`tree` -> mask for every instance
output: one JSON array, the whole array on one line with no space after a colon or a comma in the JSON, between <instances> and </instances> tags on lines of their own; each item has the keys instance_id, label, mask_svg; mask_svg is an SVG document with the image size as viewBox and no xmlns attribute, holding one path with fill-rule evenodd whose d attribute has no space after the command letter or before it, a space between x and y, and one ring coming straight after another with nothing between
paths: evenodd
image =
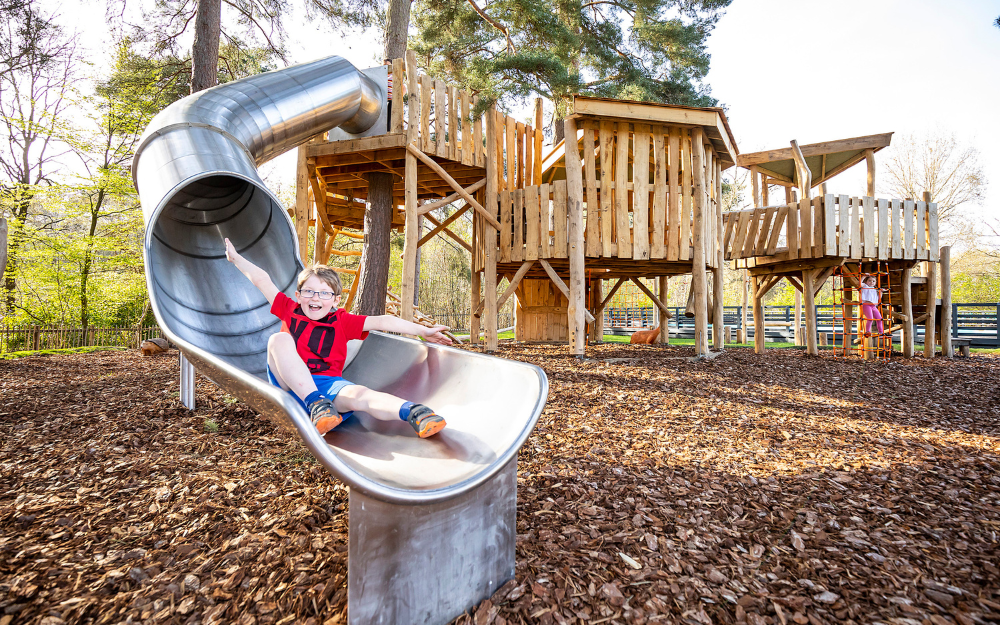
<instances>
[{"instance_id":1,"label":"tree","mask_svg":"<svg viewBox=\"0 0 1000 625\"><path fill-rule=\"evenodd\" d=\"M923 137L905 136L893 147L893 154L886 166L888 192L895 197L920 199L926 190L938 205L938 218L942 226L957 227L962 207L970 203L980 204L985 194L986 180L977 150L973 147L960 144L953 134L931 134Z\"/></svg>"},{"instance_id":2,"label":"tree","mask_svg":"<svg viewBox=\"0 0 1000 625\"><path fill-rule=\"evenodd\" d=\"M366 175L369 206L365 213L364 225L365 241L358 275L359 285L355 308L357 314L378 315L385 313L385 296L388 283L391 222L394 205L392 194L394 175L386 173L372 173ZM384 50L384 58L391 59L403 57L406 49L406 41L410 18L411 0L390 0L387 9ZM397 84L395 89L401 89L402 85Z\"/></svg>"},{"instance_id":3,"label":"tree","mask_svg":"<svg viewBox=\"0 0 1000 625\"><path fill-rule=\"evenodd\" d=\"M38 188L52 183L51 177L60 154L55 151L62 128L62 118L69 104L68 96L73 82L76 47L74 36L67 34L31 2L27 2L20 13L3 27L15 48L22 51L11 71L0 73L0 91L5 95L0 101L0 127L5 133L7 141L0 141L0 165L4 178L0 185L0 200L4 214L9 214L9 241L4 284L6 309L10 311L15 306L19 253L25 241L25 224Z\"/></svg>"},{"instance_id":4,"label":"tree","mask_svg":"<svg viewBox=\"0 0 1000 625\"><path fill-rule=\"evenodd\" d=\"M710 58L704 42L730 0L497 0L481 7L476 0L420 1L413 17L419 33L410 42L429 72L478 92L482 105L519 103L534 92L554 103L553 129L557 140L562 138L562 124L573 94L581 93L607 97L703 106L716 104L703 80L708 71Z\"/></svg>"}]
</instances>

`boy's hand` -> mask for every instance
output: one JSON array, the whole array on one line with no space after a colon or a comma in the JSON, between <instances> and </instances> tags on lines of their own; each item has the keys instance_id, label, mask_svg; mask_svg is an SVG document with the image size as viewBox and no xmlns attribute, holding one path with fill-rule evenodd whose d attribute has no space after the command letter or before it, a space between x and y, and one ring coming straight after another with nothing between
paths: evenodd
<instances>
[{"instance_id":1,"label":"boy's hand","mask_svg":"<svg viewBox=\"0 0 1000 625\"><path fill-rule=\"evenodd\" d=\"M241 255L237 252L235 248L229 239L225 237L226 256L227 260L235 264L237 261L242 259Z\"/></svg>"},{"instance_id":2,"label":"boy's hand","mask_svg":"<svg viewBox=\"0 0 1000 625\"><path fill-rule=\"evenodd\" d=\"M422 326L421 336L429 342L445 345L451 345L453 340L442 332L449 330L448 326L440 325L436 325L432 327L426 327Z\"/></svg>"}]
</instances>

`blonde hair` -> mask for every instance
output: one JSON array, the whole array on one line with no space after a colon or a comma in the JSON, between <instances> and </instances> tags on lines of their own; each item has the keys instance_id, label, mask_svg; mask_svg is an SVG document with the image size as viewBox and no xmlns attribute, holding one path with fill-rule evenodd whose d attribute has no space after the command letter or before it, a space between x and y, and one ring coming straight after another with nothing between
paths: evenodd
<instances>
[{"instance_id":1,"label":"blonde hair","mask_svg":"<svg viewBox=\"0 0 1000 625\"><path fill-rule=\"evenodd\" d=\"M316 264L302 270L299 274L297 280L297 286L300 290L302 286L310 277L315 276L328 285L335 296L342 294L342 285L338 273L329 266L321 264Z\"/></svg>"}]
</instances>

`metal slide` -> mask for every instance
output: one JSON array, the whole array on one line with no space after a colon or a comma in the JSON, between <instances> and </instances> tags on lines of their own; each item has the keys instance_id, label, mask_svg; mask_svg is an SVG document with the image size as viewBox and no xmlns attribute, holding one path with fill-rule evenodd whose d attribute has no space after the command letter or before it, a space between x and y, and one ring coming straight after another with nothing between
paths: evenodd
<instances>
[{"instance_id":1,"label":"metal slide","mask_svg":"<svg viewBox=\"0 0 1000 625\"><path fill-rule=\"evenodd\" d=\"M262 413L294 429L317 459L354 491L389 504L437 504L470 492L510 465L539 417L547 396L547 379L539 367L378 333L353 348L344 376L355 382L430 405L447 418L448 428L430 440L417 439L408 424L379 422L361 413L324 438L318 435L298 403L264 379L267 338L280 329L263 296L225 259L223 237L229 237L241 254L267 271L281 290L292 295L301 265L292 220L258 175L256 166L335 126L350 133L364 132L378 120L384 99L378 84L340 57L331 57L218 86L178 101L157 115L146 131L133 163L133 178L140 195L146 227L144 246L148 287L152 308L163 332L203 374Z\"/></svg>"}]
</instances>

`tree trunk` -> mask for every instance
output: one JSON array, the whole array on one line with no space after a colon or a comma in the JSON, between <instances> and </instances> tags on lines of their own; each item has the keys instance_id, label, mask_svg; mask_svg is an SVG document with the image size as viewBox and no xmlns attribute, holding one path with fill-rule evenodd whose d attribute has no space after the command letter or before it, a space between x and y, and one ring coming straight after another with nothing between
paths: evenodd
<instances>
[{"instance_id":1,"label":"tree trunk","mask_svg":"<svg viewBox=\"0 0 1000 625\"><path fill-rule=\"evenodd\" d=\"M32 198L22 196L15 201L15 207L11 215L9 237L9 241L4 269L5 309L8 315L12 313L15 307L16 299L16 292L17 270L20 250L25 239L24 226Z\"/></svg>"},{"instance_id":2,"label":"tree trunk","mask_svg":"<svg viewBox=\"0 0 1000 625\"><path fill-rule=\"evenodd\" d=\"M192 66L191 93L195 93L216 85L218 80L218 66L219 44L221 25L221 0L197 0L197 10L195 20L195 30L192 48Z\"/></svg>"},{"instance_id":3,"label":"tree trunk","mask_svg":"<svg viewBox=\"0 0 1000 625\"><path fill-rule=\"evenodd\" d=\"M359 282L355 310L358 314L373 315L384 314L389 265L389 240L394 207L392 195L393 175L386 173L374 173L366 175L369 187L368 199L369 205L365 215L365 241L357 278ZM404 57L410 16L411 0L390 0L387 12L387 26L385 36L384 58L392 59ZM394 86L398 89L403 89L402 82L397 78Z\"/></svg>"},{"instance_id":4,"label":"tree trunk","mask_svg":"<svg viewBox=\"0 0 1000 625\"><path fill-rule=\"evenodd\" d=\"M94 238L100 216L100 212L105 194L103 189L99 191L95 206L92 207L91 214L91 219L81 275L81 292L80 315L81 323L85 337L89 324L89 302L87 289L93 262Z\"/></svg>"},{"instance_id":5,"label":"tree trunk","mask_svg":"<svg viewBox=\"0 0 1000 625\"><path fill-rule=\"evenodd\" d=\"M368 192L369 206L365 214L364 225L365 239L357 277L359 281L354 312L364 315L381 315L385 313L385 301L388 278L392 213L394 209L392 195L393 175L384 173L370 173L365 176L368 183Z\"/></svg>"}]
</instances>

